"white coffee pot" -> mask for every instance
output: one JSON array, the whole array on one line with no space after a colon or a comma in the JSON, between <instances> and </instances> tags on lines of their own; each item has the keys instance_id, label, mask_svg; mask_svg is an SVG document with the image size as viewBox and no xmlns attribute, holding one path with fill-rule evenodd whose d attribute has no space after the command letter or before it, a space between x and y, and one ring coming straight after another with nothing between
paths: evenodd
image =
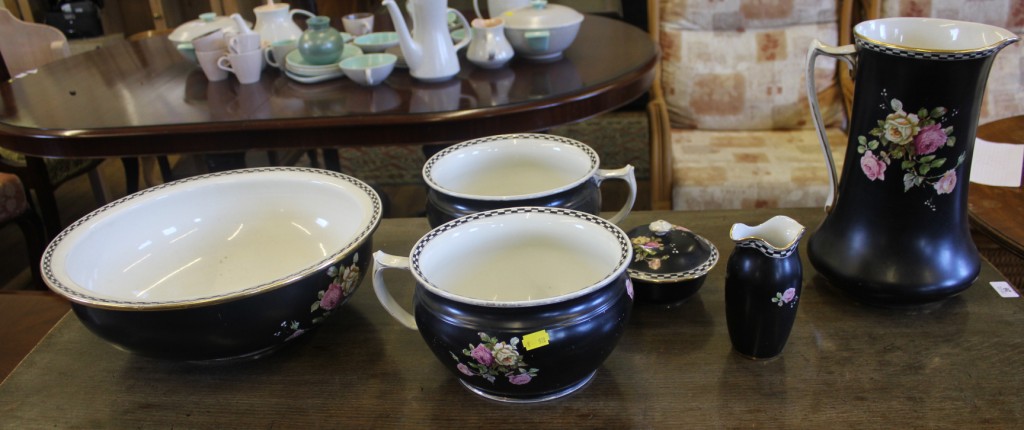
<instances>
[{"instance_id":1,"label":"white coffee pot","mask_svg":"<svg viewBox=\"0 0 1024 430\"><path fill-rule=\"evenodd\" d=\"M383 5L387 7L398 35L403 57L410 70L410 75L419 80L430 82L444 81L456 75L461 70L456 52L470 43L470 37L465 38L457 44L453 43L448 27L447 16L451 11L461 21L463 28L470 28L468 21L459 11L447 7L447 0L409 0L407 7L412 15L412 20L415 30L411 33L395 0L384 0Z\"/></svg>"},{"instance_id":2,"label":"white coffee pot","mask_svg":"<svg viewBox=\"0 0 1024 430\"><path fill-rule=\"evenodd\" d=\"M253 9L256 16L256 21L253 30L260 34L261 43L265 46L269 46L275 42L285 40L298 40L304 31L292 21L295 14L301 14L310 17L316 16L310 12L300 9L291 10L288 3L274 3L273 0L268 0L267 4L258 6Z\"/></svg>"}]
</instances>

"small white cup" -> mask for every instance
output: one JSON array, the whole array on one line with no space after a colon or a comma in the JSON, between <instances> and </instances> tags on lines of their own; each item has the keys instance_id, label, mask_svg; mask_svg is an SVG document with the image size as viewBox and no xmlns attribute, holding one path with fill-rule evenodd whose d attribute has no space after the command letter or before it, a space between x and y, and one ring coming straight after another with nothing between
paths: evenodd
<instances>
[{"instance_id":1,"label":"small white cup","mask_svg":"<svg viewBox=\"0 0 1024 430\"><path fill-rule=\"evenodd\" d=\"M286 58L289 53L297 48L297 41L294 39L285 39L281 40L275 41L265 48L264 49L264 54L267 64L276 67L280 69L284 69L286 65Z\"/></svg>"},{"instance_id":2,"label":"small white cup","mask_svg":"<svg viewBox=\"0 0 1024 430\"><path fill-rule=\"evenodd\" d=\"M348 14L342 17L342 23L345 31L355 37L370 33L373 31L374 23L374 14L366 12Z\"/></svg>"},{"instance_id":3,"label":"small white cup","mask_svg":"<svg viewBox=\"0 0 1024 430\"><path fill-rule=\"evenodd\" d=\"M196 51L195 54L198 62L208 80L212 82L225 80L228 76L228 72L218 67L218 60L228 52L224 50L219 51Z\"/></svg>"},{"instance_id":4,"label":"small white cup","mask_svg":"<svg viewBox=\"0 0 1024 430\"><path fill-rule=\"evenodd\" d=\"M234 73L236 77L241 84L251 84L259 81L264 57L262 51L257 50L238 54L230 53L218 59L217 66L223 70Z\"/></svg>"},{"instance_id":5,"label":"small white cup","mask_svg":"<svg viewBox=\"0 0 1024 430\"><path fill-rule=\"evenodd\" d=\"M193 49L197 52L219 52L227 50L227 42L225 39L225 33L220 29L215 30L197 37L192 40Z\"/></svg>"},{"instance_id":6,"label":"small white cup","mask_svg":"<svg viewBox=\"0 0 1024 430\"><path fill-rule=\"evenodd\" d=\"M261 49L260 38L259 33L252 32L254 33L244 33L232 35L228 41L228 48L231 53L239 54L259 50Z\"/></svg>"},{"instance_id":7,"label":"small white cup","mask_svg":"<svg viewBox=\"0 0 1024 430\"><path fill-rule=\"evenodd\" d=\"M374 86L384 81L391 73L397 60L396 56L392 54L382 53L359 55L345 59L338 64L345 74L356 83L366 86Z\"/></svg>"}]
</instances>

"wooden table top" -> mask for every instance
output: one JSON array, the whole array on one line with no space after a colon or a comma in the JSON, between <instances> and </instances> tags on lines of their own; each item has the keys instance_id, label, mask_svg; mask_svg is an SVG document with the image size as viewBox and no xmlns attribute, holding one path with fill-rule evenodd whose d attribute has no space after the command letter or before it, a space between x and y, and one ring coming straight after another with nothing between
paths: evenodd
<instances>
[{"instance_id":1,"label":"wooden table top","mask_svg":"<svg viewBox=\"0 0 1024 430\"><path fill-rule=\"evenodd\" d=\"M971 183L968 196L969 214L974 225L987 234L1004 247L1024 259L1024 225L1021 221L1021 215L1024 211L1024 187L998 187ZM1024 144L1024 116L1017 116L989 123L979 127L977 131L977 137L993 142Z\"/></svg>"},{"instance_id":2,"label":"wooden table top","mask_svg":"<svg viewBox=\"0 0 1024 430\"><path fill-rule=\"evenodd\" d=\"M429 350L419 334L398 324L377 301L368 276L353 298L316 333L261 360L223 365L196 365L141 358L116 349L90 333L69 313L0 386L2 426L21 428L183 427L190 428L374 428L481 428L485 427L550 428L864 427L911 428L963 427L1014 428L1024 421L1024 405L1019 399L1024 380L1017 358L1024 354L1024 340L1019 329L1024 322L1024 300L1000 298L988 283L1003 278L986 262L975 285L959 296L931 306L908 309L882 309L858 305L826 285L807 261L803 243L805 286L792 335L781 358L757 363L732 352L725 323L723 290L726 262L733 248L727 234L732 222L760 223L778 211L634 212L622 225L626 229L661 218L688 227L715 243L723 255L697 296L676 308L636 304L623 338L588 386L562 399L534 405L508 405L485 400L465 390ZM385 219L374 237L374 248L406 255L415 241L429 230L425 219ZM411 303L411 274L389 270L384 274L400 303ZM813 230L824 216L820 208L783 211Z\"/></svg>"},{"instance_id":3,"label":"wooden table top","mask_svg":"<svg viewBox=\"0 0 1024 430\"><path fill-rule=\"evenodd\" d=\"M254 149L304 148L353 145L441 143L465 140L496 134L543 130L613 110L643 95L653 83L658 52L648 33L627 23L602 16L587 15L576 40L561 60L543 63L516 58L506 67L495 70L480 69L467 62L461 52L462 69L455 78L438 84L415 81L405 69L398 69L381 85L366 89L346 78L315 84L296 83L274 68L267 69L257 84L240 85L235 78L209 83L197 65L188 63L164 37L117 44L45 65L34 74L0 84L0 145L33 156L78 157L132 156L198 152L233 152Z\"/></svg>"}]
</instances>

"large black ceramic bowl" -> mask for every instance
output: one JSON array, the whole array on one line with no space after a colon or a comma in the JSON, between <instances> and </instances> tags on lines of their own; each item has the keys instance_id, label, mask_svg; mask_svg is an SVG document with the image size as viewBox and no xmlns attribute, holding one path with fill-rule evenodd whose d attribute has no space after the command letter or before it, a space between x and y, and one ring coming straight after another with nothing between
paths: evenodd
<instances>
[{"instance_id":1,"label":"large black ceramic bowl","mask_svg":"<svg viewBox=\"0 0 1024 430\"><path fill-rule=\"evenodd\" d=\"M65 229L46 249L41 266L48 287L71 301L74 312L88 329L119 347L142 355L170 359L203 361L258 357L313 329L345 303L358 286L371 258L371 237L381 219L380 197L367 185L349 176L323 170L298 168L261 168L230 171L188 178L143 190L99 208Z\"/></svg>"},{"instance_id":2,"label":"large black ceramic bowl","mask_svg":"<svg viewBox=\"0 0 1024 430\"><path fill-rule=\"evenodd\" d=\"M477 212L514 207L540 206L565 208L596 214L601 211L601 198L600 185L606 178L626 181L628 188L628 197L622 208L609 219L617 224L630 212L636 196L636 185L633 166L629 165L619 169L599 169L600 161L597 153L584 143L559 136L540 134L511 134L485 137L460 143L447 148L428 159L423 168L423 177L429 188L426 209L428 221L433 228L456 218Z\"/></svg>"},{"instance_id":3,"label":"large black ceramic bowl","mask_svg":"<svg viewBox=\"0 0 1024 430\"><path fill-rule=\"evenodd\" d=\"M449 222L428 233L414 246L409 258L392 256L379 251L375 254L374 289L384 307L403 324L419 332L441 364L473 392L491 399L509 402L537 402L564 396L584 386L611 353L624 330L632 309L632 288L626 270L632 254L628 239L620 228L596 216L577 211L554 208L533 207L506 209L477 213ZM383 280L382 271L388 268L410 269L416 281L412 315L395 302Z\"/></svg>"}]
</instances>

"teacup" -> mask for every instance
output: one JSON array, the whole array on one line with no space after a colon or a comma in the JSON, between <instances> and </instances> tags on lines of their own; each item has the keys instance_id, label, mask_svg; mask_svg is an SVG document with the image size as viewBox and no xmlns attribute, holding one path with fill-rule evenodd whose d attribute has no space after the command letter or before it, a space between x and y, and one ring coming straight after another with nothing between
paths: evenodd
<instances>
[{"instance_id":1,"label":"teacup","mask_svg":"<svg viewBox=\"0 0 1024 430\"><path fill-rule=\"evenodd\" d=\"M196 52L201 52L222 51L227 50L227 42L225 38L224 30L218 29L193 38L191 44Z\"/></svg>"},{"instance_id":2,"label":"teacup","mask_svg":"<svg viewBox=\"0 0 1024 430\"><path fill-rule=\"evenodd\" d=\"M356 37L373 32L374 23L374 14L366 12L348 14L342 17L342 22L345 32L349 33Z\"/></svg>"},{"instance_id":3,"label":"teacup","mask_svg":"<svg viewBox=\"0 0 1024 430\"><path fill-rule=\"evenodd\" d=\"M195 51L195 55L200 66L204 74L209 81L213 82L225 80L228 76L228 72L218 67L217 64L220 58L226 54L226 50L220 50L218 51Z\"/></svg>"},{"instance_id":4,"label":"teacup","mask_svg":"<svg viewBox=\"0 0 1024 430\"><path fill-rule=\"evenodd\" d=\"M284 69L286 64L286 59L289 53L290 53L297 48L297 40L293 39L284 39L272 42L271 44L264 49L264 54L267 64L276 67L280 69Z\"/></svg>"},{"instance_id":5,"label":"teacup","mask_svg":"<svg viewBox=\"0 0 1024 430\"><path fill-rule=\"evenodd\" d=\"M250 32L252 33L241 33L232 35L228 40L228 48L231 53L244 53L261 49L260 33Z\"/></svg>"},{"instance_id":6,"label":"teacup","mask_svg":"<svg viewBox=\"0 0 1024 430\"><path fill-rule=\"evenodd\" d=\"M463 142L447 148L428 159L423 168L423 177L429 187L427 199L427 219L435 227L453 219L481 211L521 206L538 206L567 208L598 215L601 210L600 184L607 179L625 180L629 188L627 200L621 209L608 220L615 224L622 221L629 213L635 200L636 186L633 165L613 170L599 169L600 162L597 153L587 145L569 138L543 134L515 134L493 136Z\"/></svg>"},{"instance_id":7,"label":"teacup","mask_svg":"<svg viewBox=\"0 0 1024 430\"><path fill-rule=\"evenodd\" d=\"M360 85L369 86L377 85L385 80L392 72L397 60L395 55L384 53L376 53L372 54L358 55L342 60L339 65L345 75Z\"/></svg>"},{"instance_id":8,"label":"teacup","mask_svg":"<svg viewBox=\"0 0 1024 430\"><path fill-rule=\"evenodd\" d=\"M520 207L476 213L450 222L428 233L413 246L409 257L397 257L378 250L374 255L373 286L378 299L390 314L408 328L418 330L436 357L462 384L475 393L494 400L510 402L535 402L559 398L583 387L613 350L631 313L633 292L626 269L632 259L632 247L626 234L614 224L590 214L561 208ZM384 269L409 269L415 280L412 313L396 302L384 280Z\"/></svg>"},{"instance_id":9,"label":"teacup","mask_svg":"<svg viewBox=\"0 0 1024 430\"><path fill-rule=\"evenodd\" d=\"M375 33L368 33L354 38L353 43L367 53L374 53L383 52L388 48L398 45L399 41L397 32L377 32Z\"/></svg>"},{"instance_id":10,"label":"teacup","mask_svg":"<svg viewBox=\"0 0 1024 430\"><path fill-rule=\"evenodd\" d=\"M241 84L251 84L259 81L263 62L263 56L262 51L257 50L243 53L229 53L218 60L217 66L223 70L233 73Z\"/></svg>"}]
</instances>

